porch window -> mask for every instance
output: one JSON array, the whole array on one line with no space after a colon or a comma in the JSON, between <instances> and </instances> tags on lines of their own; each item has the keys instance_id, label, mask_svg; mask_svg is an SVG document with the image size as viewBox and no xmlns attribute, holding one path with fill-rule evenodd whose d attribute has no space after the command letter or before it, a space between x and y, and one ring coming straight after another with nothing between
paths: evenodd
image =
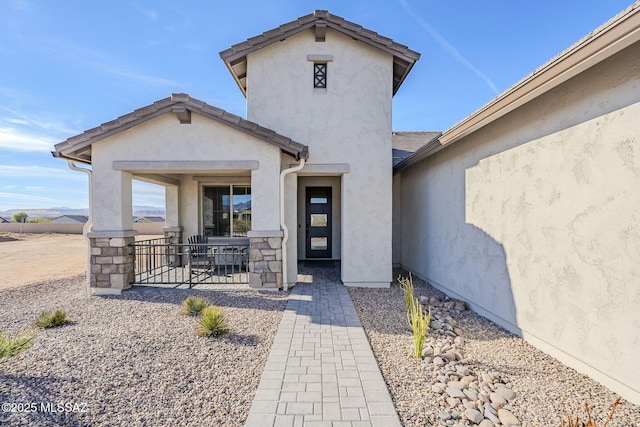
<instances>
[{"instance_id":1,"label":"porch window","mask_svg":"<svg viewBox=\"0 0 640 427\"><path fill-rule=\"evenodd\" d=\"M203 186L203 218L204 234L213 237L247 237L247 231L251 230L251 187L247 185L227 185L223 186Z\"/></svg>"}]
</instances>

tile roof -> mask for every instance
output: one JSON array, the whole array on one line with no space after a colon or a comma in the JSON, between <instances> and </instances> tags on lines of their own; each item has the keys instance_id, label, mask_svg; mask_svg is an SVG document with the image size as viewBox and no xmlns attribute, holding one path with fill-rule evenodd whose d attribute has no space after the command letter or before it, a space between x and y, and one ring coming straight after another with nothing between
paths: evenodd
<instances>
[{"instance_id":1,"label":"tile roof","mask_svg":"<svg viewBox=\"0 0 640 427\"><path fill-rule=\"evenodd\" d=\"M79 161L85 163L91 163L91 145L98 141L133 127L151 119L170 112L174 112L181 122L189 123L191 111L226 125L280 148L283 152L292 156L297 159L308 157L308 147L292 140L271 130L198 100L186 94L173 94L172 96L158 101L84 132L55 145L55 151L51 153L56 157Z\"/></svg>"},{"instance_id":2,"label":"tile roof","mask_svg":"<svg viewBox=\"0 0 640 427\"><path fill-rule=\"evenodd\" d=\"M242 91L246 96L246 63L248 54L280 41L305 30L314 28L322 34L316 37L324 37L322 32L329 28L340 32L348 36L377 48L393 55L393 93L395 94L415 63L420 58L420 54L399 43L338 16L330 14L327 10L316 10L311 14L303 16L297 19L232 46L228 49L220 52L220 56L224 61Z\"/></svg>"},{"instance_id":3,"label":"tile roof","mask_svg":"<svg viewBox=\"0 0 640 427\"><path fill-rule=\"evenodd\" d=\"M406 158L416 152L420 148L435 138L440 136L442 132L392 132L392 149L393 165L394 167Z\"/></svg>"}]
</instances>

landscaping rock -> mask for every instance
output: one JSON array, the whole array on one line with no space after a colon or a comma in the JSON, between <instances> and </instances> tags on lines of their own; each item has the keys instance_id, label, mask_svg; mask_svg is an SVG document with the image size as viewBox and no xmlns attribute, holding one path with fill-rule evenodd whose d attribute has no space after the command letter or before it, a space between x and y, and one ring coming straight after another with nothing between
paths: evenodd
<instances>
[{"instance_id":1,"label":"landscaping rock","mask_svg":"<svg viewBox=\"0 0 640 427\"><path fill-rule=\"evenodd\" d=\"M461 399L467 398L466 397L463 392L459 389L454 387L447 387L445 391L448 396Z\"/></svg>"},{"instance_id":2,"label":"landscaping rock","mask_svg":"<svg viewBox=\"0 0 640 427\"><path fill-rule=\"evenodd\" d=\"M503 426L508 427L520 427L520 421L509 411L505 409L501 409L499 410L498 411L498 417Z\"/></svg>"},{"instance_id":3,"label":"landscaping rock","mask_svg":"<svg viewBox=\"0 0 640 427\"><path fill-rule=\"evenodd\" d=\"M471 421L477 424L478 424L484 420L484 416L478 411L474 409L469 409L465 411L465 413L466 417Z\"/></svg>"}]
</instances>

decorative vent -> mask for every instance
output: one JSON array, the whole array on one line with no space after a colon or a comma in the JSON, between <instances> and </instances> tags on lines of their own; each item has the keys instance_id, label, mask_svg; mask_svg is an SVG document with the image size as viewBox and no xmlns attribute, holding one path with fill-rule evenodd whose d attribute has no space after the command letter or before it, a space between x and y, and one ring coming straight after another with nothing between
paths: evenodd
<instances>
[{"instance_id":1,"label":"decorative vent","mask_svg":"<svg viewBox=\"0 0 640 427\"><path fill-rule=\"evenodd\" d=\"M314 63L314 88L327 88L327 63Z\"/></svg>"}]
</instances>

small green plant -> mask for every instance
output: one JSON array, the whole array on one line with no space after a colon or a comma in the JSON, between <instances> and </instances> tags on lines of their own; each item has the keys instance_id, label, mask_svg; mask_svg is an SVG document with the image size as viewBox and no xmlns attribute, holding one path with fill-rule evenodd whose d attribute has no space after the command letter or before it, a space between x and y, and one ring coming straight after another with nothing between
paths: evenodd
<instances>
[{"instance_id":1,"label":"small green plant","mask_svg":"<svg viewBox=\"0 0 640 427\"><path fill-rule=\"evenodd\" d=\"M425 314L418 299L414 297L414 288L411 274L407 277L398 276L398 281L404 293L404 300L407 313L407 320L413 332L414 350L412 355L416 358L421 358L423 345L428 331L431 315L431 308L427 314Z\"/></svg>"},{"instance_id":2,"label":"small green plant","mask_svg":"<svg viewBox=\"0 0 640 427\"><path fill-rule=\"evenodd\" d=\"M70 323L70 321L67 317L66 311L62 310L56 310L54 313L45 311L41 313L36 321L36 326L42 328L51 328L61 326Z\"/></svg>"},{"instance_id":3,"label":"small green plant","mask_svg":"<svg viewBox=\"0 0 640 427\"><path fill-rule=\"evenodd\" d=\"M201 316L198 323L197 335L202 336L208 336L213 337L221 335L227 332L228 330L226 318L223 312L220 308L212 306L208 306L201 311Z\"/></svg>"},{"instance_id":4,"label":"small green plant","mask_svg":"<svg viewBox=\"0 0 640 427\"><path fill-rule=\"evenodd\" d=\"M412 303L412 307L407 314L408 320L412 327L414 347L413 356L415 358L421 358L422 354L422 351L427 332L428 332L431 314L430 306L428 314L425 314L418 299L414 298Z\"/></svg>"},{"instance_id":5,"label":"small green plant","mask_svg":"<svg viewBox=\"0 0 640 427\"><path fill-rule=\"evenodd\" d=\"M0 363L5 360L14 356L30 348L33 343L35 336L32 332L26 331L21 333L16 336L12 336L6 332L0 330Z\"/></svg>"},{"instance_id":6,"label":"small green plant","mask_svg":"<svg viewBox=\"0 0 640 427\"><path fill-rule=\"evenodd\" d=\"M403 290L404 296L405 305L408 315L412 309L413 302L414 296L414 288L411 273L408 278L406 277L398 276L398 281L402 290Z\"/></svg>"},{"instance_id":7,"label":"small green plant","mask_svg":"<svg viewBox=\"0 0 640 427\"><path fill-rule=\"evenodd\" d=\"M196 316L200 314L202 310L209 306L208 302L205 298L193 296L190 296L184 300L181 304L182 310L182 314L189 316Z\"/></svg>"},{"instance_id":8,"label":"small green plant","mask_svg":"<svg viewBox=\"0 0 640 427\"><path fill-rule=\"evenodd\" d=\"M591 417L591 411L588 403L584 403L584 407L587 414L587 418L586 422L581 422L579 415L575 415L575 422L572 416L566 416L566 423L564 419L561 420L561 427L598 427L597 423ZM606 427L613 417L615 411L617 407L620 403L620 397L611 405L611 410L606 419L602 427Z\"/></svg>"}]
</instances>

